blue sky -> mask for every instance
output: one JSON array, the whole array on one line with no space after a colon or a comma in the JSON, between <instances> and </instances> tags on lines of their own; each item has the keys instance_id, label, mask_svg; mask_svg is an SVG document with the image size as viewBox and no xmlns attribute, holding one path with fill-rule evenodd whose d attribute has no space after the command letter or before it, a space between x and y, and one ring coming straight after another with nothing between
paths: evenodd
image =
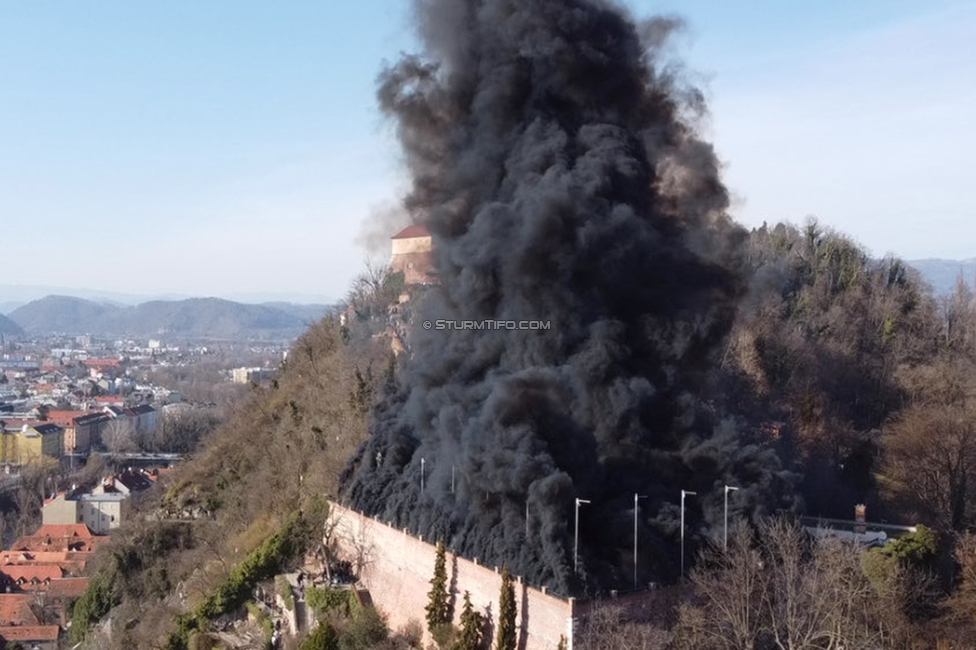
<instances>
[{"instance_id":1,"label":"blue sky","mask_svg":"<svg viewBox=\"0 0 976 650\"><path fill-rule=\"evenodd\" d=\"M0 283L94 288L130 293L238 296L275 293L323 298L341 296L368 253L361 244L362 222L394 205L404 182L390 125L381 120L374 103L374 80L383 63L414 47L403 0L257 2L10 2L0 2ZM689 25L673 46L708 96L712 115L703 127L726 165L726 179L735 197L733 213L746 226L816 215L825 223L850 234L876 254L893 252L904 257L976 257L976 198L970 162L976 144L976 2L828 1L631 1L636 16L678 12Z\"/></svg>"}]
</instances>

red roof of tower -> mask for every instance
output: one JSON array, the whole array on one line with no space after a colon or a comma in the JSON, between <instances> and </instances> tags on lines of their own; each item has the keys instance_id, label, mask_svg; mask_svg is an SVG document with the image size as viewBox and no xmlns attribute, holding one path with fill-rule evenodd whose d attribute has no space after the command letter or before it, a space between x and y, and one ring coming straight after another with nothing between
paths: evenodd
<instances>
[{"instance_id":1,"label":"red roof of tower","mask_svg":"<svg viewBox=\"0 0 976 650\"><path fill-rule=\"evenodd\" d=\"M431 236L430 232L426 226L416 224L407 227L392 237L392 239L404 239L426 237Z\"/></svg>"}]
</instances>

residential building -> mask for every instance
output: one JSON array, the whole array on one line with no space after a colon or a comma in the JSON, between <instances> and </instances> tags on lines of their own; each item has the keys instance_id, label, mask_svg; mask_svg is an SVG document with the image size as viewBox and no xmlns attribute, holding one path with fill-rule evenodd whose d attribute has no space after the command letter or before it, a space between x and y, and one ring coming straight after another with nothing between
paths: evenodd
<instances>
[{"instance_id":1,"label":"residential building","mask_svg":"<svg viewBox=\"0 0 976 650\"><path fill-rule=\"evenodd\" d=\"M127 509L127 495L120 493L108 493L104 494L82 494L78 496L77 523L85 524L97 535L107 535L110 531L119 527L123 519L123 514Z\"/></svg>"},{"instance_id":2,"label":"residential building","mask_svg":"<svg viewBox=\"0 0 976 650\"><path fill-rule=\"evenodd\" d=\"M73 453L87 453L90 447L90 429L84 429L82 442L79 449L78 426L76 422L77 418L83 418L89 414L87 411L74 410L66 411L53 410L48 412L48 421L58 425L64 429L64 453L68 454Z\"/></svg>"},{"instance_id":3,"label":"residential building","mask_svg":"<svg viewBox=\"0 0 976 650\"><path fill-rule=\"evenodd\" d=\"M120 526L128 512L128 499L130 495L145 491L155 484L151 475L142 471L129 469L115 476L108 477L98 486L89 493L74 491L60 493L53 498L46 500L42 508L42 520L45 525L66 525L83 524L96 534L104 535Z\"/></svg>"},{"instance_id":4,"label":"residential building","mask_svg":"<svg viewBox=\"0 0 976 650\"><path fill-rule=\"evenodd\" d=\"M0 592L0 618L0 648L16 641L28 647L55 650L60 631L67 626L72 605L87 590L88 578L80 576L97 548L108 538L96 536L84 525L67 525L43 525L33 534L16 540L9 551L0 551ZM36 605L42 614L35 614L31 605ZM36 618L43 615L51 617L44 620Z\"/></svg>"},{"instance_id":5,"label":"residential building","mask_svg":"<svg viewBox=\"0 0 976 650\"><path fill-rule=\"evenodd\" d=\"M62 457L64 450L64 429L54 423L38 423L36 424L24 424L20 430L12 433L4 433L2 437L2 450L3 462L12 464L21 465L39 461L43 458L58 460Z\"/></svg>"},{"instance_id":6,"label":"residential building","mask_svg":"<svg viewBox=\"0 0 976 650\"><path fill-rule=\"evenodd\" d=\"M240 368L236 368L231 371L231 377L233 382L239 384L246 384L252 382L258 383L269 380L273 374L273 370L265 368L255 367L249 368L245 366Z\"/></svg>"},{"instance_id":7,"label":"residential building","mask_svg":"<svg viewBox=\"0 0 976 650\"><path fill-rule=\"evenodd\" d=\"M134 432L141 434L147 434L155 431L157 422L157 416L155 408L148 404L140 404L126 409L126 414L130 419L133 424Z\"/></svg>"},{"instance_id":8,"label":"residential building","mask_svg":"<svg viewBox=\"0 0 976 650\"><path fill-rule=\"evenodd\" d=\"M44 525L61 525L82 524L88 527L94 534L106 535L121 525L123 518L124 504L128 495L116 492L95 494L87 493L61 493L52 499L46 501L42 509L42 521Z\"/></svg>"},{"instance_id":9,"label":"residential building","mask_svg":"<svg viewBox=\"0 0 976 650\"><path fill-rule=\"evenodd\" d=\"M104 428L111 419L109 415L101 411L87 413L74 418L74 436L68 445L66 439L66 450L70 453L88 453L93 446L101 445L101 435Z\"/></svg>"}]
</instances>

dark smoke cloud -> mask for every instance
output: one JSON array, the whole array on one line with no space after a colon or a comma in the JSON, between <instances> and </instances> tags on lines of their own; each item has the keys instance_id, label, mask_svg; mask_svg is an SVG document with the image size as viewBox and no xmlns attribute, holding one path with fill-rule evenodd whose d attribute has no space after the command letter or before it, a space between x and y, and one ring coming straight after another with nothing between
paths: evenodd
<instances>
[{"instance_id":1,"label":"dark smoke cloud","mask_svg":"<svg viewBox=\"0 0 976 650\"><path fill-rule=\"evenodd\" d=\"M729 329L742 288L737 257L742 234L726 217L728 198L713 149L689 126L704 109L700 94L682 85L674 69L660 61L667 37L679 22L669 18L636 24L620 7L598 0L424 0L414 6L425 52L404 58L380 76L379 101L395 120L414 184L404 204L414 220L426 223L433 233L440 284L425 296L422 319L550 320L549 331L426 331L417 327L398 385L376 409L371 436L343 478L343 497L356 507L431 538L444 537L451 549L490 564L508 563L516 573L563 594L630 583L634 493L645 495L640 518L642 581L675 576L678 495L681 488L700 492L689 504L689 529L698 537L721 520L721 485L742 485L735 508L754 512L769 505L763 495L789 490L772 453L744 444L713 391L716 354ZM590 499L580 515L581 580L573 578L574 498Z\"/></svg>"}]
</instances>

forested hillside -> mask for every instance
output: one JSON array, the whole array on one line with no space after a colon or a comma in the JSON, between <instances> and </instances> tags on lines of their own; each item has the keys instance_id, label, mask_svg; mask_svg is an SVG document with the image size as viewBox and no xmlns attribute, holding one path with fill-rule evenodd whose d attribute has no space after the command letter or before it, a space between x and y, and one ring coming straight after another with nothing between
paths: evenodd
<instances>
[{"instance_id":1,"label":"forested hillside","mask_svg":"<svg viewBox=\"0 0 976 650\"><path fill-rule=\"evenodd\" d=\"M953 587L955 535L976 525L972 494L976 478L976 299L964 284L949 298L935 299L913 271L897 259L871 260L857 244L817 223L781 225L753 230L743 242L744 291L734 324L725 341L711 401L714 411L743 429L750 444L776 453L783 467L796 475L797 493L808 514L850 518L856 503L868 503L870 518L929 525L938 533L939 549L924 555L932 577L926 595L950 608L931 607L911 614L931 622L943 611L958 612L969 606L962 591L945 601ZM187 628L187 612L199 612L246 558L286 524L289 514L315 508L315 497L335 496L350 459L367 439L374 406L396 404L381 398L398 392L406 364L423 362L411 357L410 316L425 299L417 289L409 302L398 304L403 278L374 270L360 277L351 291L345 322L330 317L313 325L295 344L272 387L254 389L229 423L210 437L151 503L143 504L143 520L123 529L102 559L90 592L76 612L72 635L94 647L181 647L180 642L208 628L205 620ZM709 629L707 609L684 611L676 643ZM793 531L776 528L780 546L759 548L780 563ZM693 544L704 549L712 532L701 522L691 522ZM706 573L699 573L700 598L712 598ZM736 552L749 553L748 532L741 532ZM100 631L98 620L111 621L111 640ZM858 564L850 558L841 559L845 572ZM394 341L407 351L394 357ZM703 568L719 562L709 555Z\"/></svg>"}]
</instances>

